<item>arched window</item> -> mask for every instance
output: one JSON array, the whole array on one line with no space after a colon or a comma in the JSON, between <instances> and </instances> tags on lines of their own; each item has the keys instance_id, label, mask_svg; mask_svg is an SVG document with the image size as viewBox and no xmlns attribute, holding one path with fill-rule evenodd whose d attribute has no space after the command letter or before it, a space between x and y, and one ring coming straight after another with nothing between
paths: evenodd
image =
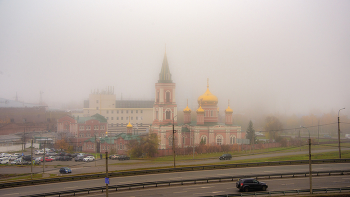
<instances>
[{"instance_id":1,"label":"arched window","mask_svg":"<svg viewBox=\"0 0 350 197\"><path fill-rule=\"evenodd\" d=\"M169 140L169 146L172 146L173 144L173 139L171 135L168 140Z\"/></svg>"},{"instance_id":2,"label":"arched window","mask_svg":"<svg viewBox=\"0 0 350 197\"><path fill-rule=\"evenodd\" d=\"M203 145L207 144L207 136L203 135L202 137L201 135L201 139L200 144Z\"/></svg>"},{"instance_id":3,"label":"arched window","mask_svg":"<svg viewBox=\"0 0 350 197\"><path fill-rule=\"evenodd\" d=\"M170 119L170 114L172 113L170 111L166 111L166 119Z\"/></svg>"},{"instance_id":4,"label":"arched window","mask_svg":"<svg viewBox=\"0 0 350 197\"><path fill-rule=\"evenodd\" d=\"M235 136L230 136L230 144L234 144L235 142Z\"/></svg>"},{"instance_id":5,"label":"arched window","mask_svg":"<svg viewBox=\"0 0 350 197\"><path fill-rule=\"evenodd\" d=\"M216 138L216 144L218 145L222 145L223 141L223 137L220 135L219 134Z\"/></svg>"}]
</instances>

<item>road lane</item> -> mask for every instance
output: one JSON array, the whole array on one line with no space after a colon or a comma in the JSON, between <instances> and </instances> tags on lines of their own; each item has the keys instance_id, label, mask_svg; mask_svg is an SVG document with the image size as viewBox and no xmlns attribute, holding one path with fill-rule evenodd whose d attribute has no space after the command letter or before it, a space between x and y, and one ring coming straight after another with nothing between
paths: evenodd
<instances>
[{"instance_id":1,"label":"road lane","mask_svg":"<svg viewBox=\"0 0 350 197\"><path fill-rule=\"evenodd\" d=\"M229 169L211 170L197 171L155 174L132 176L126 177L122 177L110 178L110 185L115 185L132 183L139 182L147 182L169 180L194 179L199 178L210 177L227 176L250 175L261 174L282 173L293 172L308 172L308 165L293 165L289 166L269 166L259 167L237 168ZM41 193L66 190L63 188L71 187L75 187L71 189L76 189L94 187L105 186L104 179L95 179L93 180L85 180L68 182L47 184L13 188L1 189L0 191L0 195L10 194L15 193L19 193L19 195L24 195ZM332 163L333 164L313 164L313 171L326 170L349 170L349 164L345 163L340 163L336 164ZM203 187L208 187L208 185L203 185ZM266 173L264 171L269 171Z\"/></svg>"}]
</instances>

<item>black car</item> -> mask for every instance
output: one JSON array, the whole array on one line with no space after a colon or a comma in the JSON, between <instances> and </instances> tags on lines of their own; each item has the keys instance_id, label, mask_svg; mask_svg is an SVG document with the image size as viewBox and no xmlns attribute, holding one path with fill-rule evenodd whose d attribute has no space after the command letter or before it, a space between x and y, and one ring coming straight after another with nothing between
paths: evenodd
<instances>
[{"instance_id":1,"label":"black car","mask_svg":"<svg viewBox=\"0 0 350 197\"><path fill-rule=\"evenodd\" d=\"M221 160L231 160L232 156L231 154L224 154L218 158Z\"/></svg>"},{"instance_id":2,"label":"black car","mask_svg":"<svg viewBox=\"0 0 350 197\"><path fill-rule=\"evenodd\" d=\"M63 156L61 161L72 161L72 158L69 156Z\"/></svg>"},{"instance_id":3,"label":"black car","mask_svg":"<svg viewBox=\"0 0 350 197\"><path fill-rule=\"evenodd\" d=\"M118 160L128 160L131 158L125 155L119 155Z\"/></svg>"},{"instance_id":4,"label":"black car","mask_svg":"<svg viewBox=\"0 0 350 197\"><path fill-rule=\"evenodd\" d=\"M267 191L265 190L269 187L268 186L266 183L260 182L255 179L251 178L246 178L244 179L240 179L236 182L236 186L240 191L244 191L247 192L251 190L260 190Z\"/></svg>"}]
</instances>

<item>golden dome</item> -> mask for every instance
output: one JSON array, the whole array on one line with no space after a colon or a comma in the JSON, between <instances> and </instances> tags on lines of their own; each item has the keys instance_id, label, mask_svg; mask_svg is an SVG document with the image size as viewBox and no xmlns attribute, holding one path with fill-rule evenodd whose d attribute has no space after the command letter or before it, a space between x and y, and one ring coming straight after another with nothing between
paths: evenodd
<instances>
[{"instance_id":1,"label":"golden dome","mask_svg":"<svg viewBox=\"0 0 350 197\"><path fill-rule=\"evenodd\" d=\"M204 113L205 112L203 108L201 108L201 105L196 111L199 113Z\"/></svg>"},{"instance_id":2,"label":"golden dome","mask_svg":"<svg viewBox=\"0 0 350 197\"><path fill-rule=\"evenodd\" d=\"M228 103L228 108L224 111L227 113L233 113L233 111L230 107L229 104L229 100Z\"/></svg>"},{"instance_id":3,"label":"golden dome","mask_svg":"<svg viewBox=\"0 0 350 197\"><path fill-rule=\"evenodd\" d=\"M191 110L188 106L188 99L187 101L187 107L182 111L185 112L191 112Z\"/></svg>"},{"instance_id":4,"label":"golden dome","mask_svg":"<svg viewBox=\"0 0 350 197\"><path fill-rule=\"evenodd\" d=\"M130 120L127 126L127 128L133 128L132 123L131 125Z\"/></svg>"},{"instance_id":5,"label":"golden dome","mask_svg":"<svg viewBox=\"0 0 350 197\"><path fill-rule=\"evenodd\" d=\"M199 104L208 105L214 105L212 104L216 105L218 102L218 98L210 92L209 87L209 78L208 80L207 89L205 93L198 98L198 102Z\"/></svg>"}]
</instances>

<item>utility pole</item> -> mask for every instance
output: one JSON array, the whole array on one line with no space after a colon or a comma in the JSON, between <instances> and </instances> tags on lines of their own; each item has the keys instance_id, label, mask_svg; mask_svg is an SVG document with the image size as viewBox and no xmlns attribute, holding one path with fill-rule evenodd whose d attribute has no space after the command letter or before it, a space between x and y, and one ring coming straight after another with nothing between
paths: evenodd
<instances>
[{"instance_id":1,"label":"utility pole","mask_svg":"<svg viewBox=\"0 0 350 197\"><path fill-rule=\"evenodd\" d=\"M318 146L320 144L319 137L319 119L318 122Z\"/></svg>"},{"instance_id":2,"label":"utility pole","mask_svg":"<svg viewBox=\"0 0 350 197\"><path fill-rule=\"evenodd\" d=\"M105 179L106 187L106 197L108 197L108 186L109 182L108 171L108 152L105 152L106 156L106 181Z\"/></svg>"},{"instance_id":3,"label":"utility pole","mask_svg":"<svg viewBox=\"0 0 350 197\"><path fill-rule=\"evenodd\" d=\"M173 151L174 165L174 169L175 167L175 137L174 122L174 116L173 119L173 138L172 142L173 140L172 146L173 144Z\"/></svg>"},{"instance_id":4,"label":"utility pole","mask_svg":"<svg viewBox=\"0 0 350 197\"><path fill-rule=\"evenodd\" d=\"M310 189L310 194L311 194L313 193L312 188L312 173L311 158L311 139L310 136L308 142L309 140L309 175Z\"/></svg>"},{"instance_id":5,"label":"utility pole","mask_svg":"<svg viewBox=\"0 0 350 197\"><path fill-rule=\"evenodd\" d=\"M31 141L31 179L33 179L33 138Z\"/></svg>"},{"instance_id":6,"label":"utility pole","mask_svg":"<svg viewBox=\"0 0 350 197\"><path fill-rule=\"evenodd\" d=\"M346 109L344 108L340 109L339 108L338 115L338 141L339 153L339 157L341 160L341 153L340 138L340 121L339 114L341 110Z\"/></svg>"},{"instance_id":7,"label":"utility pole","mask_svg":"<svg viewBox=\"0 0 350 197\"><path fill-rule=\"evenodd\" d=\"M44 143L44 150L43 163L43 174L44 176L45 163L46 149L46 140Z\"/></svg>"}]
</instances>

